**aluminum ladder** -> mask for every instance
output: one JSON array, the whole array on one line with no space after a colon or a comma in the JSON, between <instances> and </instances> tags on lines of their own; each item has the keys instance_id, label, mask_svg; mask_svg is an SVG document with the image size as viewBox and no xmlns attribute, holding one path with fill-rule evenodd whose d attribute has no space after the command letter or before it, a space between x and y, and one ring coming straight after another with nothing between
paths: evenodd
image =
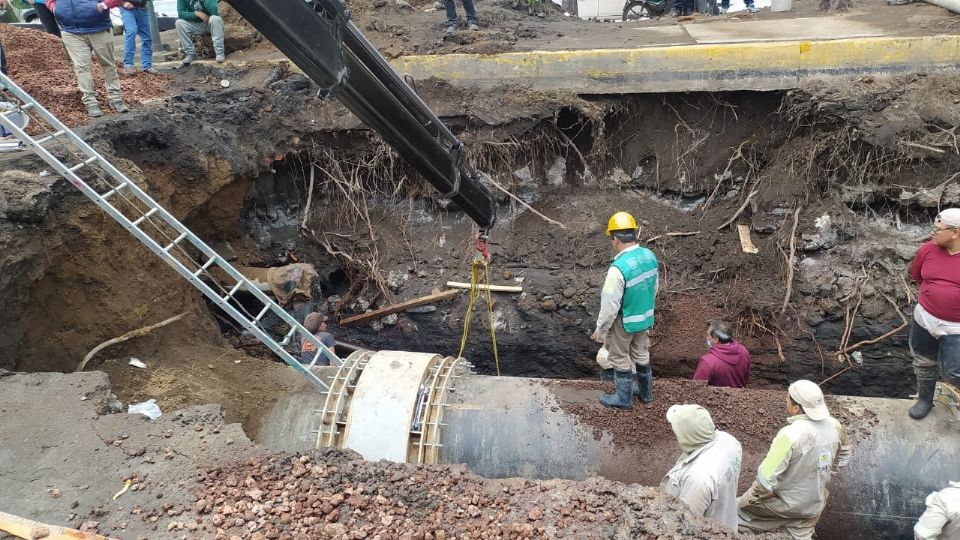
<instances>
[{"instance_id":1,"label":"aluminum ladder","mask_svg":"<svg viewBox=\"0 0 960 540\"><path fill-rule=\"evenodd\" d=\"M42 106L7 76L0 74L0 101L12 102L15 109L0 113L0 123L22 143L95 203L105 212L245 329L255 336L285 362L296 370L320 390L328 392L329 386L310 369L325 353L333 365L341 365L342 361L294 318L154 200L149 195ZM310 364L304 365L285 348L294 338L297 345L304 338L316 347L317 353ZM280 342L276 340L260 325L266 313L273 313L291 328ZM34 121L41 119L52 131L36 138L27 134L13 118L19 113L25 114ZM255 316L236 300L236 294L243 291L251 295L262 305ZM65 160L76 160L74 164L64 163L54 152L66 155ZM86 181L79 175L85 173L93 182Z\"/></svg>"}]
</instances>

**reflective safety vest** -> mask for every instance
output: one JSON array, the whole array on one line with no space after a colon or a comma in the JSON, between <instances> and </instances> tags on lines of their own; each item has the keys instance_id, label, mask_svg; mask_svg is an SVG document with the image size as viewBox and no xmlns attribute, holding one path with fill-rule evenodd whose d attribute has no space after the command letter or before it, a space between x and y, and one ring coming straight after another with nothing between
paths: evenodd
<instances>
[{"instance_id":1,"label":"reflective safety vest","mask_svg":"<svg viewBox=\"0 0 960 540\"><path fill-rule=\"evenodd\" d=\"M623 251L615 257L612 265L618 269L624 277L625 285L621 306L621 313L624 330L628 333L635 333L647 330L654 325L654 305L658 276L658 262L652 251L643 247Z\"/></svg>"}]
</instances>

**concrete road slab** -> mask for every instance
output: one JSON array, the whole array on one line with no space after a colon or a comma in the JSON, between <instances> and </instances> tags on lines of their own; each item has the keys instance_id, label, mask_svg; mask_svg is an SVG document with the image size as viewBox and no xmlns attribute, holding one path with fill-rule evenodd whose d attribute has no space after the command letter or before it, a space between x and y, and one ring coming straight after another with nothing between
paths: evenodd
<instances>
[{"instance_id":1,"label":"concrete road slab","mask_svg":"<svg viewBox=\"0 0 960 540\"><path fill-rule=\"evenodd\" d=\"M699 44L769 41L816 40L840 39L883 36L885 30L866 23L844 18L800 18L779 20L774 25L767 21L720 22L708 24L685 25L686 32Z\"/></svg>"}]
</instances>

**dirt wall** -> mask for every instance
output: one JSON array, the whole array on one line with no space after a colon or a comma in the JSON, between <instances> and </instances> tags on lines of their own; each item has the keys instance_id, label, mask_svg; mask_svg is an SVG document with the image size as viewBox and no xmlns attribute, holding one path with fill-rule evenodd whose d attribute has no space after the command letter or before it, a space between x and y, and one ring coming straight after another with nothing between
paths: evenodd
<instances>
[{"instance_id":1,"label":"dirt wall","mask_svg":"<svg viewBox=\"0 0 960 540\"><path fill-rule=\"evenodd\" d=\"M822 87L792 93L607 97L595 100L510 89L503 96L463 92L436 81L423 83L420 93L467 142L473 162L497 183L556 222L539 217L492 185L501 203L501 218L493 237L493 282L523 285L523 295L497 295L493 311L504 373L553 377L590 376L596 347L587 338L596 316L598 287L611 255L601 229L610 211L631 210L643 221L641 238L663 262L662 289L653 337L655 371L661 376L689 376L703 350L703 329L710 317L730 318L754 356L755 385L777 384L803 376L818 380L847 369L828 386L835 392L907 395L909 371L903 333L839 359L835 351L895 329L909 310L913 291L902 275L935 208L957 200L955 147L957 78L940 76L856 82L847 88ZM210 242L228 242L242 264L268 265L295 258L321 267L324 308L341 316L429 292L449 280L468 281L472 228L466 217L440 200L394 154L337 105L318 102L306 86L237 87L212 95L199 68L182 94L121 120L96 124L84 134L141 178L158 198ZM87 350L103 340L188 309L194 321L129 348L218 339L210 314L196 296L70 189L35 172L42 168L27 158L5 158L32 178L28 183L2 182L6 209L0 239L18 254L4 262L6 286L0 288L11 322L0 334L6 364L25 369L71 369ZM370 324L332 328L339 336L373 347L456 353L467 299L462 298ZM484 306L480 303L466 353L484 373L494 371ZM300 231L311 162L318 165L306 231ZM759 254L743 254L734 225L747 224ZM787 309L782 309L790 253L796 270ZM249 72L247 83L273 74ZM281 83L297 78L282 72Z\"/></svg>"}]
</instances>

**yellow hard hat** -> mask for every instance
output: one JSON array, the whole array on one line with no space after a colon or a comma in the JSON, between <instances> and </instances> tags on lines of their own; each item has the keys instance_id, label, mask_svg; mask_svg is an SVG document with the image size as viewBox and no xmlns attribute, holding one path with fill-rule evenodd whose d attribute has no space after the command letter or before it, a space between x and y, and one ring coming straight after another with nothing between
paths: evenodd
<instances>
[{"instance_id":1,"label":"yellow hard hat","mask_svg":"<svg viewBox=\"0 0 960 540\"><path fill-rule=\"evenodd\" d=\"M636 220L632 215L626 212L620 211L612 215L609 219L605 235L610 236L613 231L617 231L626 230L635 231L638 227Z\"/></svg>"}]
</instances>

